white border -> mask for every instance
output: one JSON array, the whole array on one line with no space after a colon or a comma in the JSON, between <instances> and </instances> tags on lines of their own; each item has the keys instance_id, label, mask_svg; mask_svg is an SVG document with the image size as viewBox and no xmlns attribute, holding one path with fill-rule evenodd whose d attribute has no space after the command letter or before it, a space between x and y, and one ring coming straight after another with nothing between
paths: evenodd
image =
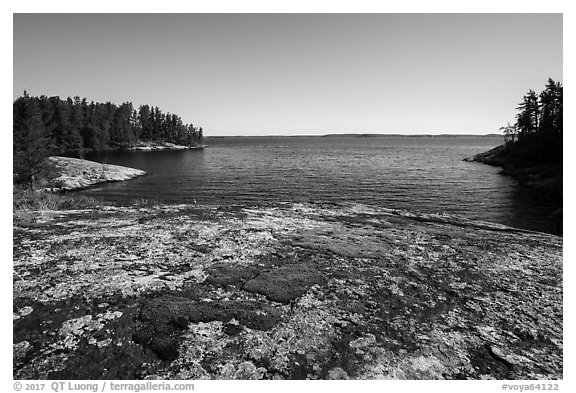
<instances>
[{"instance_id":1,"label":"white border","mask_svg":"<svg viewBox=\"0 0 576 393\"><path fill-rule=\"evenodd\" d=\"M572 85L572 74L575 69L573 42L575 21L573 1L557 0L530 0L518 1L490 0L474 3L458 0L416 1L412 0L391 2L358 0L352 1L321 1L303 0L281 1L248 0L240 1L226 0L179 1L175 0L151 1L124 1L99 0L90 5L86 2L69 0L61 1L20 0L4 3L0 23L2 31L3 53L10 53L10 62L6 57L3 62L3 99L2 103L4 131L8 136L2 146L2 195L2 241L0 248L3 257L1 262L2 288L2 339L0 343L2 391L12 391L12 354L11 336L12 323L9 318L12 301L11 270L12 253L11 230L8 225L12 218L11 209L11 154L8 150L11 145L10 127L12 92L12 35L12 13L97 12L114 13L171 13L253 13L289 13L312 12L357 13L361 12L382 13L416 12L421 13L484 13L564 13L564 68L565 104L568 108L565 118L565 157L566 162L564 196L565 204L564 225L565 229L564 276L564 333L564 380L559 382L561 391L576 391L574 372L574 337L575 331L573 306L570 300L574 298L573 286L575 254L573 238L574 209L571 205L573 191L571 170L574 166L571 149L574 145L574 131ZM403 391L482 392L501 391L502 381L361 381L339 382L329 381L219 382L195 381L196 391L243 390L269 392L271 388L285 390L310 390L325 389L338 392L359 389L370 391ZM526 380L527 384L536 382ZM523 381L511 381L519 384Z\"/></svg>"}]
</instances>

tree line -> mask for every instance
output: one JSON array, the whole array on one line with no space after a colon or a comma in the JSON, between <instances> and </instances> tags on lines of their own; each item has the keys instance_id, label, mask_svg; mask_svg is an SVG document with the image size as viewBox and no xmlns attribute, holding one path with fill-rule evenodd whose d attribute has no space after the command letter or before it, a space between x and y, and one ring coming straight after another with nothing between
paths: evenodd
<instances>
[{"instance_id":1,"label":"tree line","mask_svg":"<svg viewBox=\"0 0 576 393\"><path fill-rule=\"evenodd\" d=\"M64 100L57 96L51 97L44 96L34 97L25 93L13 102L13 148L14 170L20 180L29 181L38 165L49 155L62 155L81 156L86 152L111 149L131 149L141 142L166 142L193 147L203 144L203 127L196 127L192 124L185 124L178 115L162 112L160 108L142 104L137 110L130 101L119 105L109 102L104 103L90 102L78 96Z\"/></svg>"},{"instance_id":2,"label":"tree line","mask_svg":"<svg viewBox=\"0 0 576 393\"><path fill-rule=\"evenodd\" d=\"M534 90L529 90L524 96L517 109L516 122L513 126L509 125L501 128L505 135L506 144L514 151L517 160L522 160L528 163L541 163L562 162L563 122L563 85L549 78L544 90L537 94Z\"/></svg>"}]
</instances>

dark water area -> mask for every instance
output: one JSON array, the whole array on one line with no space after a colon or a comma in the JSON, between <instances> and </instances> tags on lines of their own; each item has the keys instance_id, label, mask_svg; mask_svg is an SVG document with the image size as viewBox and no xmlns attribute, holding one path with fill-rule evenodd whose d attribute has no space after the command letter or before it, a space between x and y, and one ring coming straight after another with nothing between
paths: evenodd
<instances>
[{"instance_id":1,"label":"dark water area","mask_svg":"<svg viewBox=\"0 0 576 393\"><path fill-rule=\"evenodd\" d=\"M461 161L466 157L488 150L504 142L500 137L449 136L423 137L386 136L382 137L332 136L328 137L238 137L206 138L207 147L202 150L119 152L101 152L85 158L96 161L142 169L148 172L147 176L126 182L110 183L80 192L106 200L120 202L143 198L172 203L225 204L256 205L283 202L351 202L419 212L457 214L467 218L500 223L520 228L558 234L558 225L550 217L558 208L548 205L536 198L513 179L499 174L501 168Z\"/></svg>"}]
</instances>

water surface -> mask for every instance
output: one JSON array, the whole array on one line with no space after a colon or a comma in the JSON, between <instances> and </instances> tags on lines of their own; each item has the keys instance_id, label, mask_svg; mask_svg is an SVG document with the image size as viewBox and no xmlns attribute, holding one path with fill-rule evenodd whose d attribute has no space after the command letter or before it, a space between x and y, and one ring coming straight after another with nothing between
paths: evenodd
<instances>
[{"instance_id":1,"label":"water surface","mask_svg":"<svg viewBox=\"0 0 576 393\"><path fill-rule=\"evenodd\" d=\"M555 233L558 229L549 217L555 209L536 200L512 179L499 174L500 168L461 161L466 157L485 151L502 143L502 137L405 137L400 136L372 137L347 136L343 137L240 137L206 138L207 148L202 150L136 152L101 152L86 158L97 161L143 169L148 172L148 176L125 182L112 183L82 191L111 201L125 201L142 198L174 203L243 204L255 205L279 202L353 202L423 212L442 212L529 229Z\"/></svg>"}]
</instances>

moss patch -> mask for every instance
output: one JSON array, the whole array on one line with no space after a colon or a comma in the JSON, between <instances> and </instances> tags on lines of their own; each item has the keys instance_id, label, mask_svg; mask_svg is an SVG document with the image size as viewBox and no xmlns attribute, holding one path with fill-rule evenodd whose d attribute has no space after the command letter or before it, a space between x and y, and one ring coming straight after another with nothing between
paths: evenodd
<instances>
[{"instance_id":1,"label":"moss patch","mask_svg":"<svg viewBox=\"0 0 576 393\"><path fill-rule=\"evenodd\" d=\"M262 268L261 266L253 265L246 266L227 263L216 263L208 268L206 271L208 275L205 281L213 285L218 285L222 286L233 285L240 287L247 281L259 275Z\"/></svg>"},{"instance_id":2,"label":"moss patch","mask_svg":"<svg viewBox=\"0 0 576 393\"><path fill-rule=\"evenodd\" d=\"M262 273L255 278L246 282L242 289L248 292L261 294L270 300L281 303L287 303L302 296L313 285L326 282L325 276L317 269L313 265L305 264L294 264L284 266Z\"/></svg>"}]
</instances>

